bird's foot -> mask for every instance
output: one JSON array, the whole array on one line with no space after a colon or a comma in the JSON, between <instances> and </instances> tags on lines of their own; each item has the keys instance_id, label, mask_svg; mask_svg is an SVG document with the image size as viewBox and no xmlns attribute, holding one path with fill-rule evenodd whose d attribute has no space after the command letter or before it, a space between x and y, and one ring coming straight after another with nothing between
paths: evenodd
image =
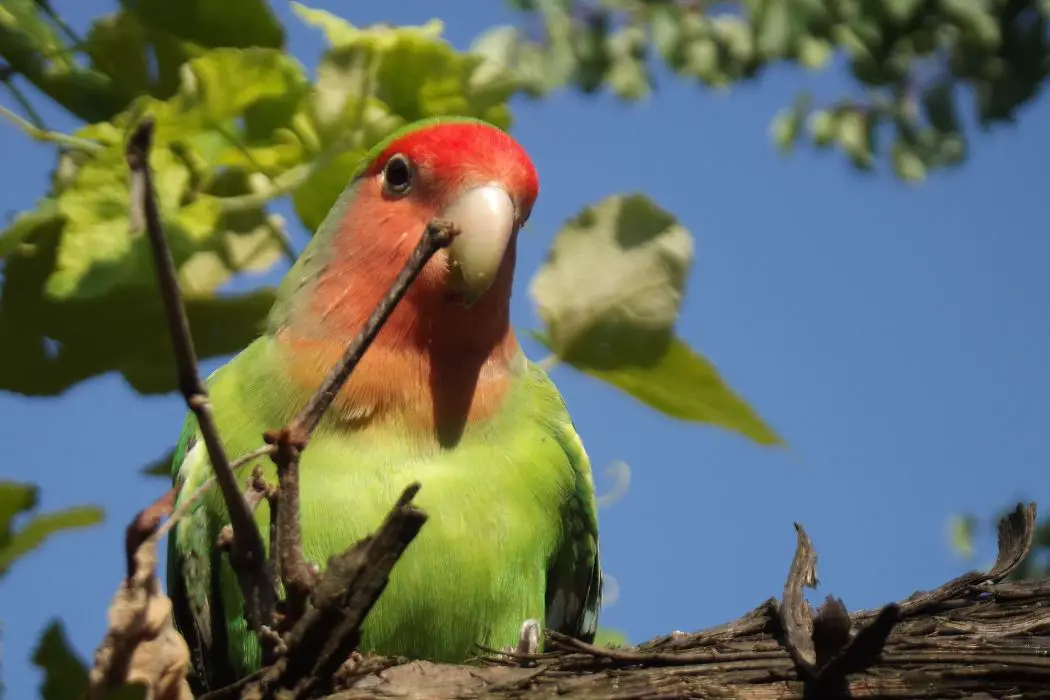
<instances>
[{"instance_id":1,"label":"bird's foot","mask_svg":"<svg viewBox=\"0 0 1050 700\"><path fill-rule=\"evenodd\" d=\"M529 665L531 661L517 657L524 655L534 655L538 653L541 630L540 623L534 619L527 619L522 624L519 633L519 639L516 646L505 646L503 650L505 654L512 654L516 656L506 656L507 660L522 665Z\"/></svg>"}]
</instances>

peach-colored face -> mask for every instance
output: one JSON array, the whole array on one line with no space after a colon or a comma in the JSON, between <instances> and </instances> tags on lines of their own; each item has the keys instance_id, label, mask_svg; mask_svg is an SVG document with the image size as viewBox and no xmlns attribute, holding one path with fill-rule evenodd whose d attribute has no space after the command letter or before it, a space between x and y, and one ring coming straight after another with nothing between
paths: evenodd
<instances>
[{"instance_id":1,"label":"peach-colored face","mask_svg":"<svg viewBox=\"0 0 1050 700\"><path fill-rule=\"evenodd\" d=\"M538 192L538 178L532 162L522 147L508 134L486 123L450 122L431 126L405 135L388 146L365 172L365 177L372 179L382 193L387 206L397 209L402 201L405 207L420 207L428 209L432 216L464 190L494 182L502 185L511 197L515 208L515 220L519 226L528 218ZM407 179L411 181L404 193L396 187Z\"/></svg>"},{"instance_id":2,"label":"peach-colored face","mask_svg":"<svg viewBox=\"0 0 1050 700\"><path fill-rule=\"evenodd\" d=\"M494 285L501 288L509 286L512 269L514 236L530 214L538 192L536 169L522 147L506 133L485 123L451 122L432 125L405 135L389 145L362 174L354 203L339 227L353 238L344 250L353 249L355 254L368 259L377 273L401 268L428 222L436 217L451 218L463 231L450 248L436 256L415 286L417 292L439 292L447 298L456 297L471 305Z\"/></svg>"}]
</instances>

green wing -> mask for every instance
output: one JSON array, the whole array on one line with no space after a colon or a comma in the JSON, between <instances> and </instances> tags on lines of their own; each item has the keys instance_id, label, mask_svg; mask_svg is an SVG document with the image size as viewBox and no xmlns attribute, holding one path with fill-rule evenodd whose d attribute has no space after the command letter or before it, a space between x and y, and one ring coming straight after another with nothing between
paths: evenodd
<instances>
[{"instance_id":1,"label":"green wing","mask_svg":"<svg viewBox=\"0 0 1050 700\"><path fill-rule=\"evenodd\" d=\"M593 481L588 457L558 391L544 371L530 361L528 379L540 400L551 405L552 419L547 423L551 435L568 457L575 478L563 523L561 542L554 554L547 575L545 627L591 643L598 628L598 617L601 604L602 584L598 539L597 512Z\"/></svg>"},{"instance_id":2,"label":"green wing","mask_svg":"<svg viewBox=\"0 0 1050 700\"><path fill-rule=\"evenodd\" d=\"M217 533L204 505L204 499L199 499L198 504L178 522L169 534L167 565L167 589L173 604L173 616L176 627L186 640L191 651L192 672L191 680L197 693L224 686L235 680L226 661L227 644L226 622L219 592L220 577L211 575L219 570L222 554L215 545ZM199 435L195 418L191 413L184 425L173 461L173 479L176 490L176 508L212 475L204 445Z\"/></svg>"}]
</instances>

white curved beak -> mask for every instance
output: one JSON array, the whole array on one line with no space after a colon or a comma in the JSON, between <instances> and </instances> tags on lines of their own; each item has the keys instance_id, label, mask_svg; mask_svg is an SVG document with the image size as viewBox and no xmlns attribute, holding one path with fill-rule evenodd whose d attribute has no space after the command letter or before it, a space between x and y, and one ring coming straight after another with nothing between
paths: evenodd
<instances>
[{"instance_id":1,"label":"white curved beak","mask_svg":"<svg viewBox=\"0 0 1050 700\"><path fill-rule=\"evenodd\" d=\"M442 212L441 217L451 221L459 226L460 232L447 249L451 267L451 281L461 293L467 306L471 305L487 291L494 281L502 262L515 227L515 207L509 195L503 187L493 184L468 189Z\"/></svg>"}]
</instances>

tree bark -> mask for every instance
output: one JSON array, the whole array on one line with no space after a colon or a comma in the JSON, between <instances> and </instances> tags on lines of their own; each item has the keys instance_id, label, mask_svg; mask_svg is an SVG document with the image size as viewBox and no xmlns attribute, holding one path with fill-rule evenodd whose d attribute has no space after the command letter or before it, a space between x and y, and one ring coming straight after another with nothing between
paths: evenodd
<instances>
[{"instance_id":1,"label":"tree bark","mask_svg":"<svg viewBox=\"0 0 1050 700\"><path fill-rule=\"evenodd\" d=\"M803 529L782 602L771 599L736 621L696 633L667 635L631 649L602 649L559 635L548 635L548 647L555 651L513 661L488 661L477 667L363 658L340 681L344 689L328 696L328 700L357 700L366 698L477 699L581 697L610 699L735 698L750 700L783 700L819 698L1050 698L1050 580L1001 582L1027 555L1034 530L1035 505L1021 506L1000 524L1000 552L992 571L968 573L930 592L922 592L878 610L847 614L841 602L829 596L814 618L802 597L802 585L815 583L815 554Z\"/></svg>"}]
</instances>

